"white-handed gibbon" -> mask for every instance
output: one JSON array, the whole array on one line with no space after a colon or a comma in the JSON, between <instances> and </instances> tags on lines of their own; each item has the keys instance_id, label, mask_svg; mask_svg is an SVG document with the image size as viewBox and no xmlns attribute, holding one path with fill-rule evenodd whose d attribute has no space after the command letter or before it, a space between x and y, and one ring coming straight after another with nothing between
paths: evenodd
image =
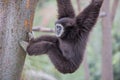
<instances>
[{"instance_id":1,"label":"white-handed gibbon","mask_svg":"<svg viewBox=\"0 0 120 80\"><path fill-rule=\"evenodd\" d=\"M32 38L29 43L26 50L29 55L38 55L47 54L52 62L56 68L56 69L62 73L72 73L78 69L83 59L85 49L88 37L90 33L90 32L95 24L99 15L100 9L103 2L103 0L92 0L90 4L77 16L75 16L74 10L72 4L71 5L71 0L57 0L58 10L58 19L55 23L55 32L56 36L52 36L48 35L40 36L40 37L36 39Z\"/></svg>"}]
</instances>

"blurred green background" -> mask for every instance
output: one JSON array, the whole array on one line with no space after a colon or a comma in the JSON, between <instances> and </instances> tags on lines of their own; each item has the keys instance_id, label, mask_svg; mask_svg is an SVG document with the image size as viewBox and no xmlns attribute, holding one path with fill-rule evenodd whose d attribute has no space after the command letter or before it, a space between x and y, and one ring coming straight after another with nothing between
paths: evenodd
<instances>
[{"instance_id":1,"label":"blurred green background","mask_svg":"<svg viewBox=\"0 0 120 80\"><path fill-rule=\"evenodd\" d=\"M84 67L82 63L80 67L75 73L71 74L67 74L65 75L58 72L53 65L47 55L41 55L39 56L27 56L24 68L23 75L23 80L84 80L85 75L84 74ZM87 55L87 61L89 66L90 74L90 80L100 80L101 74L101 57L102 39L102 33L101 18L99 18L99 19L93 30L90 35L89 40L86 51ZM57 9L56 0L40 0L37 6L34 21L34 25L32 26L41 26L48 27L54 29L54 24L57 19ZM113 25L112 29L113 41L112 39L113 45L113 63L112 61L114 72L114 80L120 80L120 30L120 7L119 5L117 12L116 11L116 16ZM38 37L39 36L45 34L49 34L53 35L51 33L35 32L34 36ZM88 3L88 1L86 0L84 1L82 1L81 4L82 8L86 8L85 7ZM76 15L78 13L77 9L76 0L72 0L73 2L74 7L76 11ZM47 77L50 79L45 79L43 76ZM40 78L39 79L39 75L44 75ZM38 74L38 78L36 77ZM112 4L112 1L111 2Z\"/></svg>"}]
</instances>

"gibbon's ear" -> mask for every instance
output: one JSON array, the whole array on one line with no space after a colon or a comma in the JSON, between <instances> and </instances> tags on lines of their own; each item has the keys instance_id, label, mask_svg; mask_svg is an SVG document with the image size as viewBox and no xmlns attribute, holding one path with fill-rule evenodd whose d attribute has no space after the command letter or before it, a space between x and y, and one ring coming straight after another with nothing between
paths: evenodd
<instances>
[{"instance_id":1,"label":"gibbon's ear","mask_svg":"<svg viewBox=\"0 0 120 80\"><path fill-rule=\"evenodd\" d=\"M26 53L27 53L26 48L27 50L27 45L28 47L29 43L25 41L19 41L19 44Z\"/></svg>"}]
</instances>

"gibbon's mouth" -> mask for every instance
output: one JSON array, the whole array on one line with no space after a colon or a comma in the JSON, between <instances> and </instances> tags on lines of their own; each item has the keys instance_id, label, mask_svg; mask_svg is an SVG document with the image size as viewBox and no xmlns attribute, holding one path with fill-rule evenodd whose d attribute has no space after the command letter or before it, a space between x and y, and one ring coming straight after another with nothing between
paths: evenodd
<instances>
[{"instance_id":1,"label":"gibbon's mouth","mask_svg":"<svg viewBox=\"0 0 120 80\"><path fill-rule=\"evenodd\" d=\"M64 29L63 25L59 24L56 24L55 27L55 35L58 37L62 37L60 36L64 33Z\"/></svg>"}]
</instances>

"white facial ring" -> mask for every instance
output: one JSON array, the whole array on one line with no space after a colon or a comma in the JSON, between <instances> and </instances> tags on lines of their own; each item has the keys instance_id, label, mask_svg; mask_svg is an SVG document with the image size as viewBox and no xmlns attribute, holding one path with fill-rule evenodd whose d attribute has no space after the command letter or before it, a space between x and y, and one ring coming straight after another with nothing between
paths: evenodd
<instances>
[{"instance_id":1,"label":"white facial ring","mask_svg":"<svg viewBox=\"0 0 120 80\"><path fill-rule=\"evenodd\" d=\"M55 33L57 37L62 37L60 36L64 33L64 29L63 25L59 24L56 24L55 27Z\"/></svg>"}]
</instances>

